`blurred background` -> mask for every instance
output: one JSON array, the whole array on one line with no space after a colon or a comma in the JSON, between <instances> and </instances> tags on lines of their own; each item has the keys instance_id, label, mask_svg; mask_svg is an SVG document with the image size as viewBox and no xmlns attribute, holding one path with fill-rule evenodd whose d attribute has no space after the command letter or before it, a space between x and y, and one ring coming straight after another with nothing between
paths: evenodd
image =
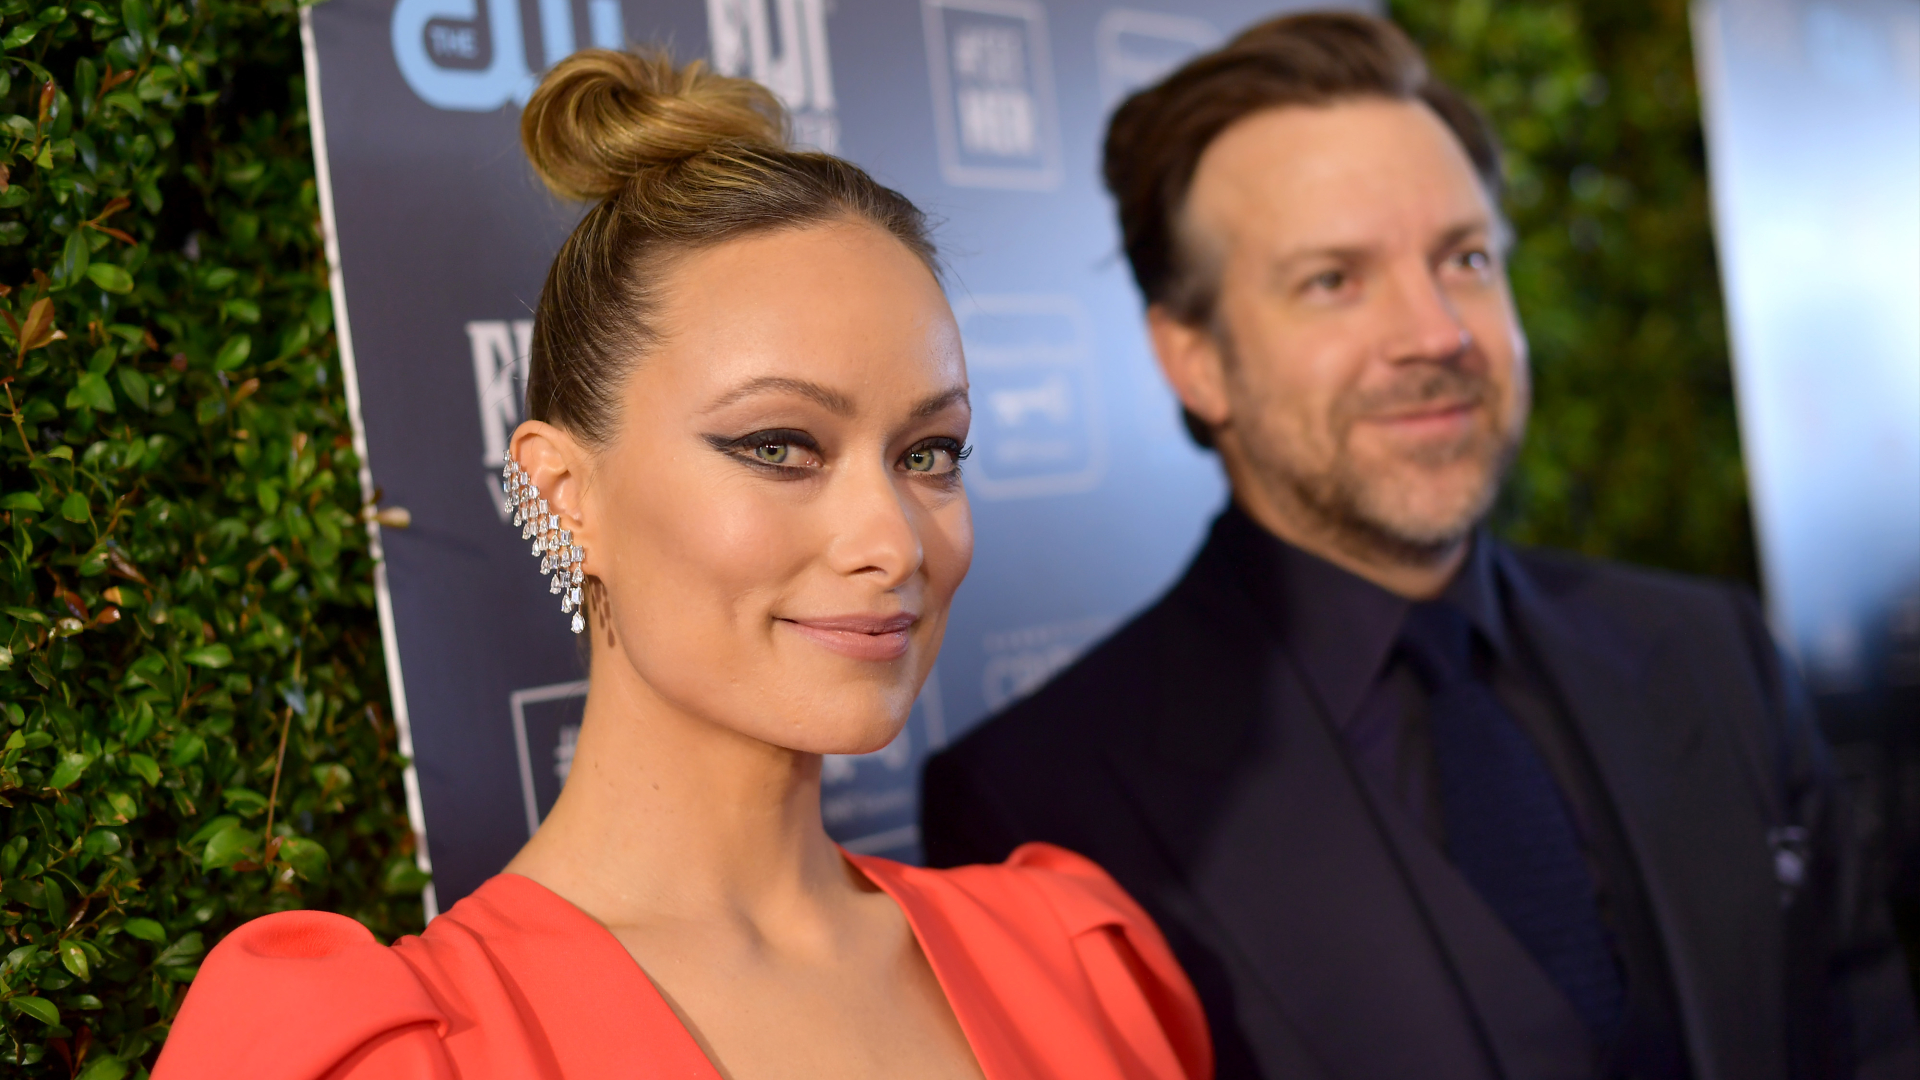
<instances>
[{"instance_id":1,"label":"blurred background","mask_svg":"<svg viewBox=\"0 0 1920 1080\"><path fill-rule=\"evenodd\" d=\"M435 492L401 493L365 445L330 282L299 6L289 0L0 1L0 307L6 308L0 590L8 637L1 654L0 893L11 951L0 968L0 1061L28 1076L74 1076L77 1061L148 1063L200 955L232 925L268 910L310 905L351 913L386 937L418 929L434 902L392 629L394 604L471 601L390 590L380 558L435 557ZM1515 290L1533 348L1537 390L1532 433L1496 520L1510 539L1749 583L1808 677L1837 756L1864 809L1858 822L1912 952L1920 939L1920 231L1920 6L1906 0L1598 0L1498 5L1482 0L1388 3L1440 72L1490 112L1506 143ZM1222 491L1205 458L1180 444L1169 399L1143 391L1114 407L1165 430L1151 482L1171 492L1180 527L1153 542L1125 597L1089 599L1079 621L1029 619L1028 635L965 621L914 731L935 743L1046 676L1171 577ZM527 740L540 730L564 746L565 716L540 712L574 692L553 680L513 698L524 790L493 797L516 830L556 784L528 772ZM970 286L996 273L969 230L970 196L935 200ZM956 296L980 321L969 350L992 363L996 328L1059 312ZM915 173L851 128L863 105L841 83L850 153L914 191ZM1038 171L1068 169L1089 223L1109 217L1080 144ZM1078 257L1114 296L1130 295L1110 240L1091 232ZM915 757L835 765L854 795L865 775L901 775ZM502 364L513 364L513 293L471 318L497 321ZM366 11L385 35L391 6L329 0L314 20ZM450 348L461 371L495 331L472 324ZM570 219L555 210L527 226L537 243L555 243ZM1150 379L1138 341L1121 347L1131 378ZM1123 482L1102 490L1114 513L1136 509ZM541 589L553 658L569 654ZM1184 54L1176 49L1125 75L1137 82ZM1101 322L1099 337L1134 340L1135 323ZM1105 85L1083 103L1091 118L1118 93ZM472 388L460 385L453 408L472 425ZM996 571L1015 583L1032 568L1016 558ZM1066 26L1080 5L1047 5Z\"/></svg>"}]
</instances>

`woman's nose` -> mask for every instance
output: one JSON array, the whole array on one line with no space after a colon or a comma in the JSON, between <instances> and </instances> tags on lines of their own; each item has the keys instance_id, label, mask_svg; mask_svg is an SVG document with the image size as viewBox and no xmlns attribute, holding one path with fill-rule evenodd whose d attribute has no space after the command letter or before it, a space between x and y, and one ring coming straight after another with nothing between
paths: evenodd
<instances>
[{"instance_id":1,"label":"woman's nose","mask_svg":"<svg viewBox=\"0 0 1920 1080\"><path fill-rule=\"evenodd\" d=\"M894 482L891 470L884 463L844 471L836 478L835 492L823 505L829 517L828 563L836 572L847 576L874 574L883 588L892 588L909 579L923 563L924 550L908 499Z\"/></svg>"}]
</instances>

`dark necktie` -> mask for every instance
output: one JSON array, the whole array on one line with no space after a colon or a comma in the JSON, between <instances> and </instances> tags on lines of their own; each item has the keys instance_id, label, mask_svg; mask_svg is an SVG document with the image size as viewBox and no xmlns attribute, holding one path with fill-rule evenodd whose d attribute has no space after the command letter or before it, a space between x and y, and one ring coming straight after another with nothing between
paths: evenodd
<instances>
[{"instance_id":1,"label":"dark necktie","mask_svg":"<svg viewBox=\"0 0 1920 1080\"><path fill-rule=\"evenodd\" d=\"M1462 611L1442 601L1413 604L1399 643L1429 692L1429 714L1448 854L1454 864L1571 1001L1603 1046L1619 1029L1624 1006L1624 985L1599 914L1594 884L1566 800L1539 751L1472 663L1473 630Z\"/></svg>"}]
</instances>

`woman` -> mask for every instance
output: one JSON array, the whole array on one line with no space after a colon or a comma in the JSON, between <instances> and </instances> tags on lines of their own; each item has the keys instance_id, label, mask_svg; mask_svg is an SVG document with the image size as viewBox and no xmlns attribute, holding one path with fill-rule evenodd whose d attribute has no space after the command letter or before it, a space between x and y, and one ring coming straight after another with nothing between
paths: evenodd
<instances>
[{"instance_id":1,"label":"woman","mask_svg":"<svg viewBox=\"0 0 1920 1080\"><path fill-rule=\"evenodd\" d=\"M940 288L922 214L850 163L785 147L781 107L761 86L650 57L588 51L557 66L527 105L521 134L536 171L559 195L595 203L555 259L537 310L528 396L531 419L514 433L507 476L565 604L591 636L590 692L569 781L548 819L507 868L416 936L384 948L352 920L308 911L265 916L233 933L206 960L155 1072L158 1080L213 1077L446 1078L1028 1078L1191 1080L1211 1076L1211 1051L1195 995L1150 921L1100 869L1065 850L1030 844L1003 865L936 872L843 852L824 834L819 805L821 754L872 752L897 736L938 652L951 599L971 560L971 524L960 473L970 416L959 332Z\"/></svg>"}]
</instances>

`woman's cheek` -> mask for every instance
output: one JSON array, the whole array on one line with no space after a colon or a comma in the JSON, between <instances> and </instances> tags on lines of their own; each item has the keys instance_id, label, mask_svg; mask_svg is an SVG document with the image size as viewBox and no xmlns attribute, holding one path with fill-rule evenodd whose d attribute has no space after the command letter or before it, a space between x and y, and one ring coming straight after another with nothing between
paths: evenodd
<instances>
[{"instance_id":1,"label":"woman's cheek","mask_svg":"<svg viewBox=\"0 0 1920 1080\"><path fill-rule=\"evenodd\" d=\"M927 555L929 562L929 575L946 600L950 598L970 569L974 539L970 506L963 492L955 496L949 504L938 509L933 516L939 546L927 541Z\"/></svg>"}]
</instances>

